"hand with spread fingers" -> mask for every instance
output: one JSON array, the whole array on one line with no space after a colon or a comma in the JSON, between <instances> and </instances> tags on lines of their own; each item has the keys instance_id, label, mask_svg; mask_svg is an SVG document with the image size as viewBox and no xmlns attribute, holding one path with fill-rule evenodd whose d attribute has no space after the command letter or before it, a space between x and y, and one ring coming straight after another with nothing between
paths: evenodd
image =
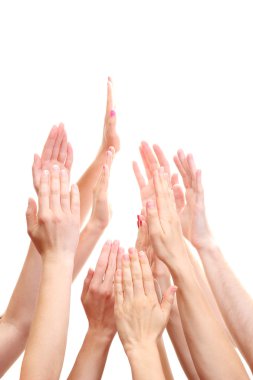
<instances>
[{"instance_id":1,"label":"hand with spread fingers","mask_svg":"<svg viewBox=\"0 0 253 380\"><path fill-rule=\"evenodd\" d=\"M53 165L58 165L62 169L66 169L69 176L73 161L73 152L72 148L70 144L67 140L67 135L62 122L58 127L54 126L51 130L49 134L43 149L41 157L37 154L34 155L34 160L32 169L33 175L33 179L34 187L37 193L39 187L42 170L50 170Z\"/></svg>"},{"instance_id":2,"label":"hand with spread fingers","mask_svg":"<svg viewBox=\"0 0 253 380\"><path fill-rule=\"evenodd\" d=\"M75 364L69 376L69 380L85 379L90 380L97 380L101 379L109 350L112 341L116 332L116 328L114 314L114 296L113 283L116 266L121 266L121 262L124 251L119 245L118 241L111 242L107 241L104 245L100 256L97 263L95 271L89 270L84 283L81 299L89 323L89 327L82 346L77 357Z\"/></svg>"},{"instance_id":3,"label":"hand with spread fingers","mask_svg":"<svg viewBox=\"0 0 253 380\"><path fill-rule=\"evenodd\" d=\"M118 333L130 363L134 380L145 379L150 378L165 379L157 346L157 342L166 326L168 321L176 287L170 287L164 294L161 303L158 300L154 286L154 282L150 266L146 255L143 251L138 253L136 249L129 249L129 255L124 255L122 261L122 268L117 268L115 276L115 316Z\"/></svg>"},{"instance_id":4,"label":"hand with spread fingers","mask_svg":"<svg viewBox=\"0 0 253 380\"><path fill-rule=\"evenodd\" d=\"M182 177L185 188L185 197L182 189L178 183L177 176L172 176L173 187L178 211L184 235L191 243L197 249L202 247L207 241L211 241L213 240L206 216L204 200L204 192L201 179L201 171L196 169L196 168L193 156L190 154L186 157L183 151L179 150L177 155L174 157L174 161Z\"/></svg>"}]
</instances>

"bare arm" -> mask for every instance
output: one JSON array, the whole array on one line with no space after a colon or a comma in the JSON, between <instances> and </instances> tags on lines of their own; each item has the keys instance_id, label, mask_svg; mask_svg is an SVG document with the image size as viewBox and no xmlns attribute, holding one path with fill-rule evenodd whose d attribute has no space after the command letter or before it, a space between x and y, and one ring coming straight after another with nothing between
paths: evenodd
<instances>
[{"instance_id":1,"label":"bare arm","mask_svg":"<svg viewBox=\"0 0 253 380\"><path fill-rule=\"evenodd\" d=\"M148 222L150 237L155 251L158 256L169 268L175 284L178 286L177 301L184 332L193 361L198 374L201 379L222 379L226 378L233 379L247 379L248 377L238 356L223 330L214 317L209 307L197 282L191 265L186 250L179 219L176 209L174 198L172 190L168 186L168 180L163 170L160 169L154 176L154 181L157 209L153 200L147 203Z\"/></svg>"},{"instance_id":2,"label":"bare arm","mask_svg":"<svg viewBox=\"0 0 253 380\"><path fill-rule=\"evenodd\" d=\"M180 150L174 159L177 166L183 179L188 199L185 209L191 217L191 223L188 222L188 230L185 229L186 236L197 250L201 259L209 283L223 317L230 331L242 354L253 372L253 351L252 347L253 333L252 321L253 309L253 300L242 286L225 260L211 233L208 223L206 215L204 199L204 192L201 179L201 172L196 169L194 160L192 154L185 157L184 152ZM185 212L183 208L182 215L184 216Z\"/></svg>"},{"instance_id":3,"label":"bare arm","mask_svg":"<svg viewBox=\"0 0 253 380\"><path fill-rule=\"evenodd\" d=\"M38 211L34 200L29 200L27 212L27 224L29 234L36 248L42 257L42 273L38 301L27 344L21 370L21 379L48 379L53 380L59 378L65 353L69 317L70 297L75 252L78 245L80 224L80 199L77 185L73 185L69 193L69 178L66 168L60 172L60 168L56 164L51 172L44 170L41 177L38 201L39 206Z\"/></svg>"}]
</instances>

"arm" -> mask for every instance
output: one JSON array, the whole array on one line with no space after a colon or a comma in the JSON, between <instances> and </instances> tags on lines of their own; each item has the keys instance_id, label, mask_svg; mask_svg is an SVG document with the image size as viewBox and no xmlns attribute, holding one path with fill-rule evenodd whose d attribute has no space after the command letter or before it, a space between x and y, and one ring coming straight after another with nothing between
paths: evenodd
<instances>
[{"instance_id":1,"label":"arm","mask_svg":"<svg viewBox=\"0 0 253 380\"><path fill-rule=\"evenodd\" d=\"M171 307L176 288L172 287L168 289L164 295L161 304L158 300L155 289L151 269L149 265L147 257L144 252L137 253L137 249L129 249L129 255L123 255L122 265L122 269L118 267L115 275L115 314L117 330L130 364L134 380L160 379L165 380L165 378L157 344L168 321ZM170 373L168 379L172 379Z\"/></svg>"},{"instance_id":2,"label":"arm","mask_svg":"<svg viewBox=\"0 0 253 380\"><path fill-rule=\"evenodd\" d=\"M73 368L69 376L68 380L100 380L102 376L111 343L116 332L114 317L113 277L116 267L116 261L121 255L122 249L118 247L120 242L116 241L113 244L110 242L105 243L96 267L95 272L90 269L85 280L81 300L89 322L89 327L82 346L80 350Z\"/></svg>"},{"instance_id":3,"label":"arm","mask_svg":"<svg viewBox=\"0 0 253 380\"><path fill-rule=\"evenodd\" d=\"M42 173L38 201L39 205L38 214L36 204L33 200L29 200L27 212L27 221L28 231L31 238L42 258L43 266L38 301L27 344L21 370L21 380L38 379L59 379L66 347L72 277L75 252L78 244L80 223L80 199L77 185L72 186L70 194L69 189L69 176L65 169L60 172L60 168L55 165L51 173L46 170Z\"/></svg>"},{"instance_id":4,"label":"arm","mask_svg":"<svg viewBox=\"0 0 253 380\"><path fill-rule=\"evenodd\" d=\"M206 216L204 200L204 192L201 179L201 172L196 169L194 160L192 154L185 157L184 152L180 150L174 160L182 176L187 193L188 201L185 206L188 210L188 214L191 215L191 223L187 220L188 230L185 228L185 233L190 241L197 250L204 267L206 275L223 317L230 331L242 354L253 372L253 351L252 347L253 333L252 321L253 309L253 301L249 294L244 289L224 258L211 233ZM182 215L185 213L183 208Z\"/></svg>"},{"instance_id":5,"label":"arm","mask_svg":"<svg viewBox=\"0 0 253 380\"><path fill-rule=\"evenodd\" d=\"M233 379L247 379L248 377L239 358L234 349L220 325L216 320L213 315L196 280L192 267L188 258L179 218L177 212L173 192L168 186L168 180L164 172L161 168L154 176L154 183L157 208L152 200L147 203L147 210L149 230L152 245L157 255L169 268L174 282L178 286L177 299L178 307L185 335L195 367L201 379L222 379L226 378Z\"/></svg>"},{"instance_id":6,"label":"arm","mask_svg":"<svg viewBox=\"0 0 253 380\"><path fill-rule=\"evenodd\" d=\"M32 242L31 244L18 281L16 285L6 311L3 317L0 321L0 377L4 374L20 355L23 351L27 340L38 296L38 291L41 278L42 265L40 256ZM99 160L94 160L98 163L103 158L102 164L99 166L94 164L92 170L90 167L88 177L93 177L89 182L89 186L86 187L85 178L85 174L78 185L81 193L81 202L85 203L82 214L81 225L91 205L93 189L98 180L101 170L102 165L105 161L110 170L110 154L113 158L114 148L108 148L114 144L117 151L119 148L119 139L116 133L116 119L115 112L111 112L112 102L112 88L111 83L108 83L108 88L107 109L104 129L103 140L99 153ZM44 147L41 158L35 154L33 166L33 176L34 186L37 192L39 187L41 172L42 170L51 168L53 164L57 164L61 168L65 168L70 174L73 158L72 146L67 141L67 136L63 125L60 123L59 127L53 127L49 135ZM99 217L99 219L90 221L81 234L81 245L77 252L74 269L74 278L79 273L84 263L94 247L104 230L106 226L104 218ZM101 205L103 200L101 196L105 196L100 192L98 199ZM87 243L87 249L83 250L83 242Z\"/></svg>"}]
</instances>

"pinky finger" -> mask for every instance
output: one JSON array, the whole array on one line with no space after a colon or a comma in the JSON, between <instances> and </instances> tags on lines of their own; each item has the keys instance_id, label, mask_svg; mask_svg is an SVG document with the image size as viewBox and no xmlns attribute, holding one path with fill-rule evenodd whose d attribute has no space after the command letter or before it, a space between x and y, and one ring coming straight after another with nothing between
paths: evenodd
<instances>
[{"instance_id":1,"label":"pinky finger","mask_svg":"<svg viewBox=\"0 0 253 380\"><path fill-rule=\"evenodd\" d=\"M80 195L79 190L77 184L75 184L71 186L71 210L72 214L73 214L80 217Z\"/></svg>"},{"instance_id":2,"label":"pinky finger","mask_svg":"<svg viewBox=\"0 0 253 380\"><path fill-rule=\"evenodd\" d=\"M70 171L72 166L73 160L73 151L72 147L70 143L68 143L67 148L67 155L65 165L66 169Z\"/></svg>"},{"instance_id":3,"label":"pinky finger","mask_svg":"<svg viewBox=\"0 0 253 380\"><path fill-rule=\"evenodd\" d=\"M84 281L82 293L82 299L86 299L85 298L88 292L90 285L91 282L94 274L94 271L91 269L89 269L86 277Z\"/></svg>"}]
</instances>

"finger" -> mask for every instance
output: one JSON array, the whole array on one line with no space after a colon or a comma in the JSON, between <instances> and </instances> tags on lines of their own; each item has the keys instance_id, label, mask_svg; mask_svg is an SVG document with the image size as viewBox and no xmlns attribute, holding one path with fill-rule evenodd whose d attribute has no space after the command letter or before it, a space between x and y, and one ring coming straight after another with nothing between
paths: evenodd
<instances>
[{"instance_id":1,"label":"finger","mask_svg":"<svg viewBox=\"0 0 253 380\"><path fill-rule=\"evenodd\" d=\"M35 190L38 191L39 186L40 182L41 170L41 160L39 156L40 155L35 154L34 156L34 160L33 164L32 169L33 182Z\"/></svg>"},{"instance_id":2,"label":"finger","mask_svg":"<svg viewBox=\"0 0 253 380\"><path fill-rule=\"evenodd\" d=\"M50 182L50 207L52 211L56 212L60 212L61 208L60 197L60 169L58 165L53 165L51 173Z\"/></svg>"},{"instance_id":3,"label":"finger","mask_svg":"<svg viewBox=\"0 0 253 380\"><path fill-rule=\"evenodd\" d=\"M29 198L28 203L27 211L26 211L27 229L29 235L31 236L34 226L36 226L37 222L37 206L35 201L31 198Z\"/></svg>"},{"instance_id":4,"label":"finger","mask_svg":"<svg viewBox=\"0 0 253 380\"><path fill-rule=\"evenodd\" d=\"M203 196L204 191L202 183L202 174L201 170L197 170L196 175L196 189L197 193Z\"/></svg>"},{"instance_id":5,"label":"finger","mask_svg":"<svg viewBox=\"0 0 253 380\"><path fill-rule=\"evenodd\" d=\"M183 190L181 186L177 184L175 184L172 189L173 190L176 206L177 211L178 213L182 211L185 206L185 198Z\"/></svg>"},{"instance_id":6,"label":"finger","mask_svg":"<svg viewBox=\"0 0 253 380\"><path fill-rule=\"evenodd\" d=\"M164 153L160 147L159 145L155 144L154 143L153 148L155 153L157 157L158 161L160 165L160 166L164 167L165 172L168 173L169 177L169 181L170 179L170 166L168 161Z\"/></svg>"},{"instance_id":7,"label":"finger","mask_svg":"<svg viewBox=\"0 0 253 380\"><path fill-rule=\"evenodd\" d=\"M149 167L149 169L152 175L155 173L153 172L159 168L159 164L152 150L148 144L147 142L143 141L141 145L148 163Z\"/></svg>"},{"instance_id":8,"label":"finger","mask_svg":"<svg viewBox=\"0 0 253 380\"><path fill-rule=\"evenodd\" d=\"M64 164L65 161L67 156L67 145L68 147L67 136L65 129L63 133L63 138L61 143L57 160L58 161Z\"/></svg>"},{"instance_id":9,"label":"finger","mask_svg":"<svg viewBox=\"0 0 253 380\"><path fill-rule=\"evenodd\" d=\"M142 144L139 149L141 156L144 166L145 170L148 180L150 180L152 177L152 172L149 166L148 160L145 153L144 148L143 150Z\"/></svg>"},{"instance_id":10,"label":"finger","mask_svg":"<svg viewBox=\"0 0 253 380\"><path fill-rule=\"evenodd\" d=\"M120 247L118 251L117 259L116 266L117 264L117 269L122 269L122 260L123 256L125 253L125 252L124 248Z\"/></svg>"},{"instance_id":11,"label":"finger","mask_svg":"<svg viewBox=\"0 0 253 380\"><path fill-rule=\"evenodd\" d=\"M65 132L64 129L64 125L61 123L58 128L58 134L54 145L52 154L51 159L53 160L57 160L60 151L61 143L62 143Z\"/></svg>"},{"instance_id":12,"label":"finger","mask_svg":"<svg viewBox=\"0 0 253 380\"><path fill-rule=\"evenodd\" d=\"M141 172L137 163L138 162L133 161L133 170L137 181L139 186L140 190L144 187L146 186L146 182L142 174L141 173Z\"/></svg>"},{"instance_id":13,"label":"finger","mask_svg":"<svg viewBox=\"0 0 253 380\"><path fill-rule=\"evenodd\" d=\"M115 306L119 306L123 304L124 298L122 280L122 270L118 268L115 274L114 281L114 286L115 302Z\"/></svg>"},{"instance_id":14,"label":"finger","mask_svg":"<svg viewBox=\"0 0 253 380\"><path fill-rule=\"evenodd\" d=\"M164 185L163 174L161 169L160 167L160 172L155 172L153 180L154 182L154 187L155 191L157 208L161 225L164 227L165 224L169 218L170 212L170 208L169 193L168 184Z\"/></svg>"},{"instance_id":15,"label":"finger","mask_svg":"<svg viewBox=\"0 0 253 380\"><path fill-rule=\"evenodd\" d=\"M192 184L192 188L196 191L196 171L197 171L194 159L192 154L188 154L186 159L187 161L188 167L190 172Z\"/></svg>"},{"instance_id":16,"label":"finger","mask_svg":"<svg viewBox=\"0 0 253 380\"><path fill-rule=\"evenodd\" d=\"M116 268L116 265L119 247L119 241L117 240L115 240L112 245L108 261L108 263L105 274L104 283L103 283L105 287L109 286L110 288L112 285L114 276Z\"/></svg>"},{"instance_id":17,"label":"finger","mask_svg":"<svg viewBox=\"0 0 253 380\"><path fill-rule=\"evenodd\" d=\"M135 246L138 252L142 250L146 251L148 244L148 229L147 224L145 220L141 220L139 228L136 242Z\"/></svg>"},{"instance_id":18,"label":"finger","mask_svg":"<svg viewBox=\"0 0 253 380\"><path fill-rule=\"evenodd\" d=\"M129 255L127 254L125 254L122 259L122 268L123 284L124 300L126 301L130 300L133 296L133 288L132 277L130 267L130 262Z\"/></svg>"},{"instance_id":19,"label":"finger","mask_svg":"<svg viewBox=\"0 0 253 380\"><path fill-rule=\"evenodd\" d=\"M110 171L111 167L115 154L115 148L111 146L106 153L106 163Z\"/></svg>"},{"instance_id":20,"label":"finger","mask_svg":"<svg viewBox=\"0 0 253 380\"><path fill-rule=\"evenodd\" d=\"M60 173L60 199L62 210L65 212L70 211L70 201L69 182L69 178L68 173L66 169L62 169Z\"/></svg>"},{"instance_id":21,"label":"finger","mask_svg":"<svg viewBox=\"0 0 253 380\"><path fill-rule=\"evenodd\" d=\"M79 189L77 185L78 184L73 184L71 187L70 199L70 203L71 213L76 216L79 220L80 222L80 196Z\"/></svg>"},{"instance_id":22,"label":"finger","mask_svg":"<svg viewBox=\"0 0 253 380\"><path fill-rule=\"evenodd\" d=\"M54 125L50 132L47 139L42 152L41 158L42 162L48 161L51 160L53 149L58 133L58 128L55 126Z\"/></svg>"},{"instance_id":23,"label":"finger","mask_svg":"<svg viewBox=\"0 0 253 380\"><path fill-rule=\"evenodd\" d=\"M144 291L147 297L154 299L157 299L154 283L154 281L152 273L148 259L146 255L143 251L139 251L139 260L142 273L142 278Z\"/></svg>"},{"instance_id":24,"label":"finger","mask_svg":"<svg viewBox=\"0 0 253 380\"><path fill-rule=\"evenodd\" d=\"M157 209L155 206L155 205L154 201L150 200L151 201L148 201L146 206L147 208L147 217L148 227L149 233L151 240L154 240L158 234L159 235L162 231L162 230L158 213Z\"/></svg>"},{"instance_id":25,"label":"finger","mask_svg":"<svg viewBox=\"0 0 253 380\"><path fill-rule=\"evenodd\" d=\"M73 151L72 147L70 143L68 143L67 146L67 154L66 158L65 167L68 171L70 171L72 166L73 160Z\"/></svg>"},{"instance_id":26,"label":"finger","mask_svg":"<svg viewBox=\"0 0 253 380\"><path fill-rule=\"evenodd\" d=\"M39 191L38 199L39 209L39 214L46 212L48 212L50 207L50 200L49 202L50 196L50 190L49 175L49 171L47 170L43 170L41 175Z\"/></svg>"},{"instance_id":27,"label":"finger","mask_svg":"<svg viewBox=\"0 0 253 380\"><path fill-rule=\"evenodd\" d=\"M102 283L104 279L105 274L108 263L109 256L111 249L112 242L108 240L104 245L102 248L101 253L97 262L97 263L94 274L93 279L94 286L100 286Z\"/></svg>"},{"instance_id":28,"label":"finger","mask_svg":"<svg viewBox=\"0 0 253 380\"><path fill-rule=\"evenodd\" d=\"M169 319L170 312L174 301L176 290L177 292L177 287L175 286L171 286L163 295L162 301L161 304L161 308L168 313L168 317Z\"/></svg>"},{"instance_id":29,"label":"finger","mask_svg":"<svg viewBox=\"0 0 253 380\"><path fill-rule=\"evenodd\" d=\"M111 77L108 77L107 86L107 96L106 113L106 117L109 117L112 110L114 110L113 94L113 83Z\"/></svg>"},{"instance_id":30,"label":"finger","mask_svg":"<svg viewBox=\"0 0 253 380\"><path fill-rule=\"evenodd\" d=\"M89 289L90 284L92 280L94 273L95 272L91 269L89 269L86 277L83 284L83 288L81 297L83 301L85 299Z\"/></svg>"},{"instance_id":31,"label":"finger","mask_svg":"<svg viewBox=\"0 0 253 380\"><path fill-rule=\"evenodd\" d=\"M136 296L145 294L144 293L142 277L142 272L140 264L137 250L133 248L131 248L130 250L129 248L130 266L131 271L133 286L133 291Z\"/></svg>"},{"instance_id":32,"label":"finger","mask_svg":"<svg viewBox=\"0 0 253 380\"><path fill-rule=\"evenodd\" d=\"M187 176L187 180L190 188L191 186L191 175L189 167L187 161L186 157L183 150L181 149L179 149L177 153L178 155L178 157L183 168L186 176Z\"/></svg>"},{"instance_id":33,"label":"finger","mask_svg":"<svg viewBox=\"0 0 253 380\"><path fill-rule=\"evenodd\" d=\"M171 178L171 183L172 187L177 184L179 184L178 174L176 173L174 173Z\"/></svg>"},{"instance_id":34,"label":"finger","mask_svg":"<svg viewBox=\"0 0 253 380\"><path fill-rule=\"evenodd\" d=\"M174 161L179 171L183 181L184 185L186 189L189 188L190 188L190 182L188 176L188 175L185 170L178 156L174 156Z\"/></svg>"}]
</instances>

